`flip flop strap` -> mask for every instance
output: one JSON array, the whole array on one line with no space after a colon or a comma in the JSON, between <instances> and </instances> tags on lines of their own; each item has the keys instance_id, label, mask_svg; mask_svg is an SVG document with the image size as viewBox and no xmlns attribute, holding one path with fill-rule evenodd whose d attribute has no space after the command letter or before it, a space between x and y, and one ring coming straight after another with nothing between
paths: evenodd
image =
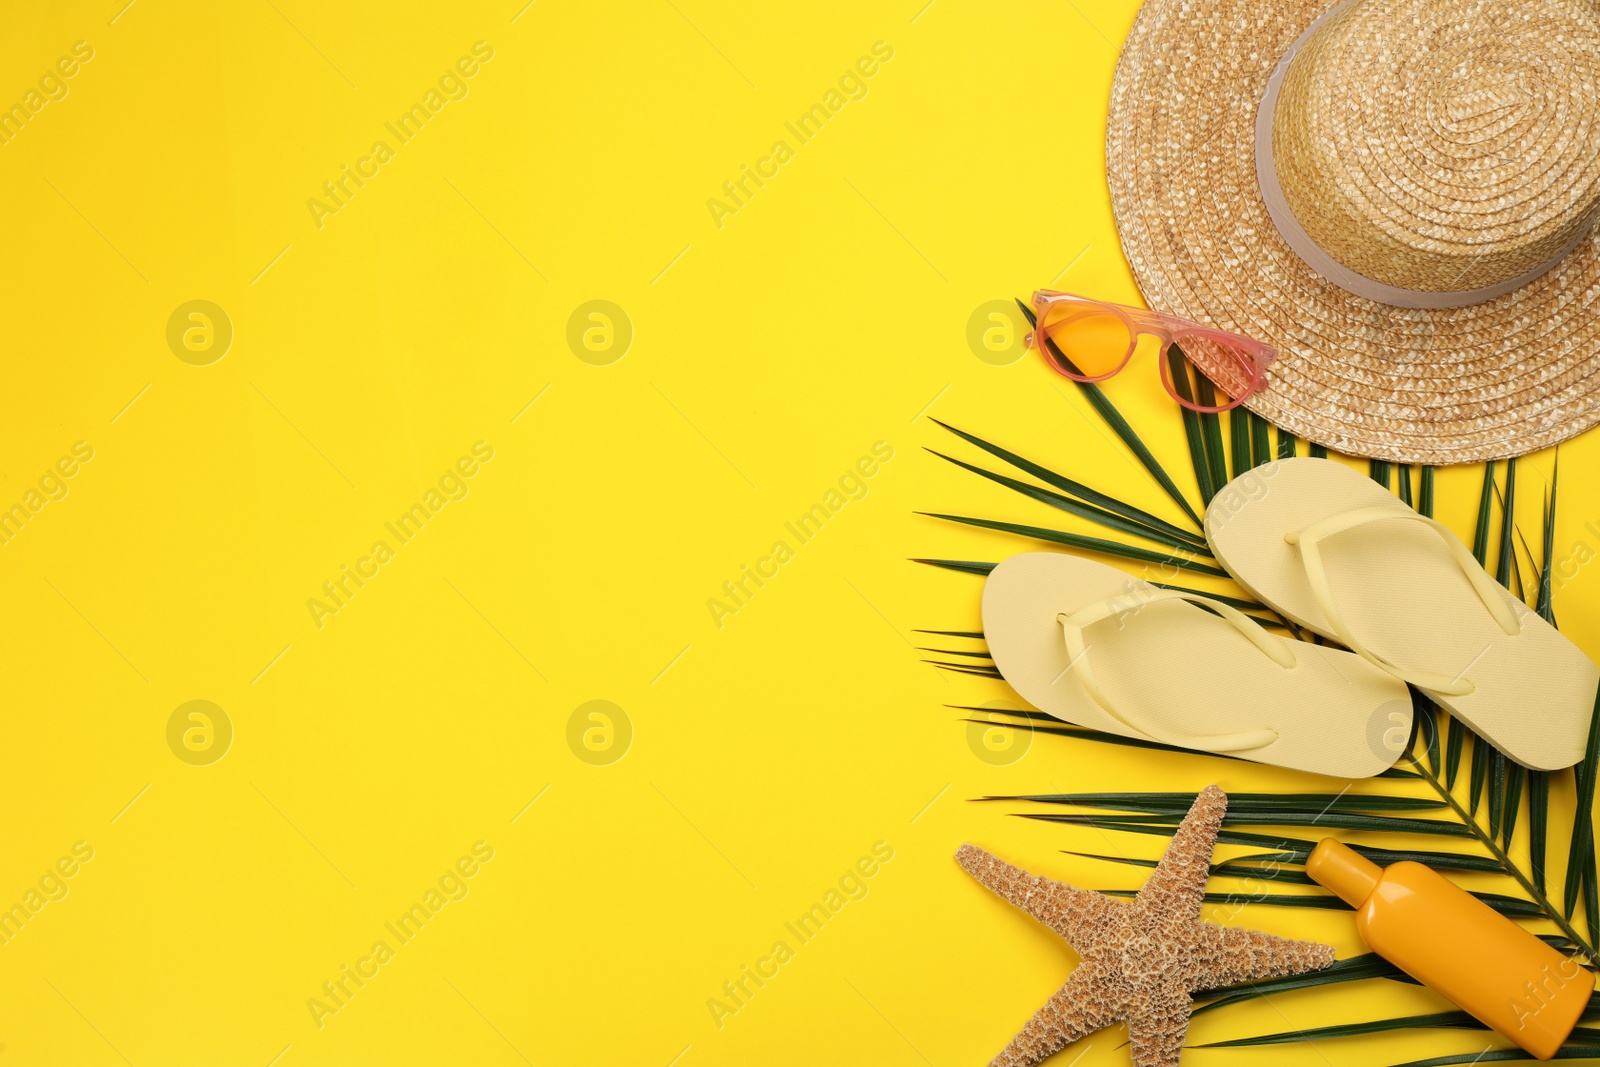
<instances>
[{"instance_id":1,"label":"flip flop strap","mask_svg":"<svg viewBox=\"0 0 1600 1067\"><path fill-rule=\"evenodd\" d=\"M1247 616L1230 606L1200 595L1174 590L1149 590L1110 597L1080 609L1072 614L1058 614L1069 659L1068 668L1098 706L1115 720L1145 739L1188 748L1222 752L1256 749L1272 743L1279 737L1277 731L1267 728L1229 734L1203 735L1159 734L1141 725L1126 713L1115 707L1096 680L1088 660L1085 631L1094 624L1140 610L1152 603L1173 600L1183 600L1202 605L1216 612L1281 667L1294 668L1295 658L1286 642L1271 635Z\"/></svg>"},{"instance_id":2,"label":"flip flop strap","mask_svg":"<svg viewBox=\"0 0 1600 1067\"><path fill-rule=\"evenodd\" d=\"M1410 684L1451 696L1464 696L1474 691L1474 684L1458 676L1454 678L1429 672L1404 670L1358 642L1336 604L1321 551L1321 541L1345 531L1374 522L1390 520L1416 521L1423 524L1437 533L1495 621L1508 636L1518 634L1522 627L1493 580L1489 578L1470 551L1447 526L1411 510L1387 506L1376 506L1350 510L1319 521L1299 532L1286 534L1285 542L1299 547L1302 563L1313 594L1333 630L1344 645L1376 665Z\"/></svg>"}]
</instances>

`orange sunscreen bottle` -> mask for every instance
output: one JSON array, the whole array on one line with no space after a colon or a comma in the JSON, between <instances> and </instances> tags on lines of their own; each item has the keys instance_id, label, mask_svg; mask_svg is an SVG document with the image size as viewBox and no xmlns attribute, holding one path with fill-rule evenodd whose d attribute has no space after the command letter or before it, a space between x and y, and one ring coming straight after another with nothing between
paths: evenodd
<instances>
[{"instance_id":1,"label":"orange sunscreen bottle","mask_svg":"<svg viewBox=\"0 0 1600 1067\"><path fill-rule=\"evenodd\" d=\"M1407 860L1383 869L1335 840L1323 839L1308 858L1307 874L1354 907L1361 938L1377 953L1541 1060L1549 1059L1576 1025L1596 983L1593 974L1427 867Z\"/></svg>"}]
</instances>

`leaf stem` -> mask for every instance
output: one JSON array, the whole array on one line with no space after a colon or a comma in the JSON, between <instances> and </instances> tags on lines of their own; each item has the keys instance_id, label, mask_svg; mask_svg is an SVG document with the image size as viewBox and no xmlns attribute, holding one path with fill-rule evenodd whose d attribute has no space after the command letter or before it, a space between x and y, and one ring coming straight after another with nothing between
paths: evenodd
<instances>
[{"instance_id":1,"label":"leaf stem","mask_svg":"<svg viewBox=\"0 0 1600 1067\"><path fill-rule=\"evenodd\" d=\"M1542 890L1536 888L1501 846L1497 838L1486 833L1476 820L1460 804L1455 797L1415 753L1408 753L1408 757L1414 768L1449 806L1477 840L1490 851L1505 873L1516 881L1540 909L1587 958L1591 965L1600 965L1600 954L1578 934L1577 930L1553 904Z\"/></svg>"}]
</instances>

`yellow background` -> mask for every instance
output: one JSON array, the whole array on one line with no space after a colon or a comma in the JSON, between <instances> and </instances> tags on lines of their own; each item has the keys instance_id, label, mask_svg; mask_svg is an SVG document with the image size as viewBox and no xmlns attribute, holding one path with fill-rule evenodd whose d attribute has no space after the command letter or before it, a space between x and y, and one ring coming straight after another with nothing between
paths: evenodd
<instances>
[{"instance_id":1,"label":"yellow background","mask_svg":"<svg viewBox=\"0 0 1600 1067\"><path fill-rule=\"evenodd\" d=\"M95 454L0 552L5 721L0 906L10 907L79 840L95 854L0 952L0 1064L171 1065L980 1063L992 1055L1072 968L1069 948L961 874L950 853L973 840L1035 870L1097 886L1138 885L1139 872L1062 855L1061 848L1155 856L1159 841L1052 828L972 797L1060 789L1324 788L1327 783L1253 767L1042 738L1007 767L980 761L953 705L1005 699L1005 686L923 666L914 628L976 629L979 580L908 563L913 555L993 560L1034 545L916 517L919 508L1056 524L1065 521L922 451L961 447L928 419L950 420L1171 516L1175 514L1067 384L1031 358L995 366L968 347L967 320L980 305L1049 284L1134 301L1102 181L1102 126L1116 52L1137 8L1131 0L983 5L948 0L771 7L701 0L337 6L287 0L211 4L113 0L10 12L0 43L0 102L19 101L79 39L95 54L0 153L6 220L0 504L18 502L77 440ZM1439 1006L1416 988L1374 982L1205 1016L1191 1042ZM495 849L469 886L319 1029L306 1005L479 840ZM479 440L495 454L411 543L319 629L306 605ZM1457 1034L1186 1055L1186 1062L1378 1064L1479 1039ZM1188 486L1178 422L1149 365L1136 365L1109 391ZM192 767L167 747L168 717L195 698L223 708L236 734L224 759ZM633 326L632 347L609 366L580 361L566 340L573 309L598 298L618 304ZM235 338L219 362L191 366L167 347L168 317L195 298L224 308ZM623 708L634 737L619 762L586 764L567 743L574 709L597 698ZM1594 437L1563 448L1560 552L1593 535ZM384 131L480 40L494 55L408 145ZM808 945L784 931L881 840L894 855ZM894 455L809 544L784 533L880 440ZM808 144L785 130L881 40L894 54ZM1348 916L1257 907L1228 920L1358 948ZM382 138L395 157L320 227L306 203ZM783 938L795 957L720 1027L706 1003ZM706 604L784 539L795 557L720 627ZM706 204L781 139L794 157L720 226ZM1593 575L1583 571L1557 594L1562 625L1592 654L1600 649ZM1464 530L1478 474L1441 474L1442 512ZM1124 1063L1121 1032L1106 1031L1060 1062ZM1544 456L1522 468L1523 521L1536 530Z\"/></svg>"}]
</instances>

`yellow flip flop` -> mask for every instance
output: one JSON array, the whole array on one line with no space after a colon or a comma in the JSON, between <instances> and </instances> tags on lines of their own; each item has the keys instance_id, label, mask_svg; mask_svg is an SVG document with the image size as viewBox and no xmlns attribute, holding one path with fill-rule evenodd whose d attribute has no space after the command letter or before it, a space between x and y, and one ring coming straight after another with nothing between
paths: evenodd
<instances>
[{"instance_id":1,"label":"yellow flip flop","mask_svg":"<svg viewBox=\"0 0 1600 1067\"><path fill-rule=\"evenodd\" d=\"M1162 589L1095 561L1061 553L1040 552L1016 555L999 564L986 580L982 601L983 630L997 669L1023 699L1054 718L1096 730L1337 777L1368 777L1391 767L1410 737L1413 704L1404 683L1349 652L1276 636L1233 607L1197 594Z\"/></svg>"},{"instance_id":2,"label":"yellow flip flop","mask_svg":"<svg viewBox=\"0 0 1600 1067\"><path fill-rule=\"evenodd\" d=\"M1205 532L1218 562L1252 595L1298 625L1339 642L1392 675L1414 685L1517 763L1540 771L1567 767L1583 758L1600 670L1572 643L1488 575L1459 538L1441 524L1416 512L1382 486L1335 461L1303 457L1275 461L1236 477L1215 496L1205 515Z\"/></svg>"}]
</instances>

